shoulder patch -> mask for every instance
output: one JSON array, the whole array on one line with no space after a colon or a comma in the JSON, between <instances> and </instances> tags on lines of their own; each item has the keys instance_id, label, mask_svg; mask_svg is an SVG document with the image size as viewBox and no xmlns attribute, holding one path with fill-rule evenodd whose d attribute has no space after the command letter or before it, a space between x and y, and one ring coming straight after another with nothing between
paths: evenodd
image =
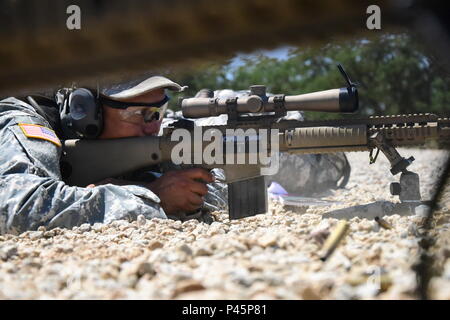
<instances>
[{"instance_id":1,"label":"shoulder patch","mask_svg":"<svg viewBox=\"0 0 450 320\"><path fill-rule=\"evenodd\" d=\"M28 124L20 123L18 124L25 136L29 138L34 138L43 139L51 142L60 147L61 147L61 143L55 132L51 129L48 128L44 126L33 124Z\"/></svg>"}]
</instances>

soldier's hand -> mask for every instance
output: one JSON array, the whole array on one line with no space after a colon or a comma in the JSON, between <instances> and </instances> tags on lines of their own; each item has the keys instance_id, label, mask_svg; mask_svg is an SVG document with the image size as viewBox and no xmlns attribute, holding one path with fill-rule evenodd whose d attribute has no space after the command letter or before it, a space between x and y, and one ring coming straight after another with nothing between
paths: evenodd
<instances>
[{"instance_id":1,"label":"soldier's hand","mask_svg":"<svg viewBox=\"0 0 450 320\"><path fill-rule=\"evenodd\" d=\"M192 212L200 208L204 201L203 197L207 194L208 190L206 184L214 181L214 178L212 174L205 170L200 168L194 168L190 169L169 171L153 182L147 184L147 187L152 191L160 198L162 207L167 214L172 215L176 215L183 212Z\"/></svg>"}]
</instances>

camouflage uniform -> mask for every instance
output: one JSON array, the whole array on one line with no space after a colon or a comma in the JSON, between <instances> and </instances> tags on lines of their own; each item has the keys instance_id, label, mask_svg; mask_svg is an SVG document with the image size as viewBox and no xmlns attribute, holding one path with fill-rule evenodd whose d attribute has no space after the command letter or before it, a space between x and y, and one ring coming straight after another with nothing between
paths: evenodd
<instances>
[{"instance_id":1,"label":"camouflage uniform","mask_svg":"<svg viewBox=\"0 0 450 320\"><path fill-rule=\"evenodd\" d=\"M154 193L143 187L133 185L123 186L118 186L110 184L89 188L74 187L66 185L61 179L59 163L61 148L49 141L25 136L18 124L23 123L40 125L51 128L48 122L42 117L28 104L14 98L8 98L0 101L0 234L9 233L18 234L27 230L35 230L40 226L68 228L86 223L107 222L118 219L134 219L141 214L149 218L166 218L164 211L159 205L160 200Z\"/></svg>"}]
</instances>

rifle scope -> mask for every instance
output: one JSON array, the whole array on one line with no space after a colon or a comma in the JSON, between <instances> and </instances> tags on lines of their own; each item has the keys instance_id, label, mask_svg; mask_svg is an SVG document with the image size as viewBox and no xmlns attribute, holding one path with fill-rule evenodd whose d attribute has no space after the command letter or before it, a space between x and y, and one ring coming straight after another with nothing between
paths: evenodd
<instances>
[{"instance_id":1,"label":"rifle scope","mask_svg":"<svg viewBox=\"0 0 450 320\"><path fill-rule=\"evenodd\" d=\"M288 96L277 95L269 97L265 96L265 86L250 86L251 95L244 97L240 97L236 99L224 99L204 97L186 98L181 100L181 106L184 118L199 118L213 116L218 116L222 114L227 114L231 103L235 104L238 113L250 113L275 112L277 105L281 105L287 111L291 111L295 110L302 111L309 111L332 112L346 113L355 112L358 108L358 96L356 87L334 89L298 95ZM262 91L264 88L264 95L254 94L255 89Z\"/></svg>"},{"instance_id":2,"label":"rifle scope","mask_svg":"<svg viewBox=\"0 0 450 320\"><path fill-rule=\"evenodd\" d=\"M350 113L355 112L358 108L358 95L356 84L351 81L341 65L339 63L338 68L349 86L346 87L292 96L280 94L268 97L266 94L266 87L263 85L256 85L250 86L250 96L228 99L224 99L214 98L212 90L202 90L199 95L193 98L185 98L180 100L180 104L184 117L189 118L199 118L213 116L218 116L222 114L230 114L230 108L237 114L270 112L281 113L280 111L310 111L327 112Z\"/></svg>"}]
</instances>

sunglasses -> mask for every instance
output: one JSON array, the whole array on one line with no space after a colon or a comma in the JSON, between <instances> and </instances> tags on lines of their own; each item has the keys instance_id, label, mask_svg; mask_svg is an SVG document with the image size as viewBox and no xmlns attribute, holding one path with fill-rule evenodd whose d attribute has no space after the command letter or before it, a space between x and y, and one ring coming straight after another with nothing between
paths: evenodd
<instances>
[{"instance_id":1,"label":"sunglasses","mask_svg":"<svg viewBox=\"0 0 450 320\"><path fill-rule=\"evenodd\" d=\"M115 100L110 99L105 97L101 97L102 103L103 103L110 107L118 109L122 109L119 113L122 120L128 122L137 124L141 124L143 122L147 123L156 120L161 121L164 115L168 105L169 98L166 94L163 100L153 103L129 102L123 102Z\"/></svg>"}]
</instances>

